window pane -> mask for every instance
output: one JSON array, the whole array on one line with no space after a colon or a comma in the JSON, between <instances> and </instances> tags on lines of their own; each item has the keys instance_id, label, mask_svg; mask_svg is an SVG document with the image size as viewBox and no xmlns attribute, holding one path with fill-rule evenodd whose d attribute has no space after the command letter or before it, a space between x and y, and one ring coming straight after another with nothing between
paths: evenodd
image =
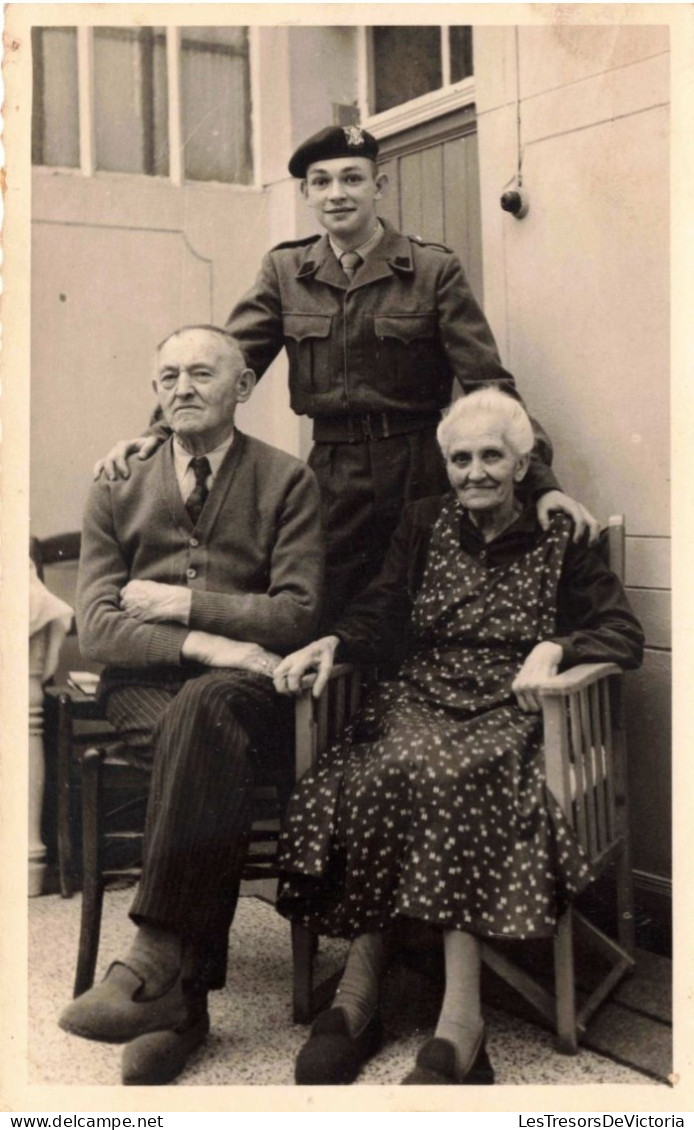
<instances>
[{"instance_id":1,"label":"window pane","mask_svg":"<svg viewBox=\"0 0 694 1130\"><path fill-rule=\"evenodd\" d=\"M79 140L77 38L75 27L32 28L33 101L32 120L32 162L38 165L79 167Z\"/></svg>"},{"instance_id":2,"label":"window pane","mask_svg":"<svg viewBox=\"0 0 694 1130\"><path fill-rule=\"evenodd\" d=\"M97 169L166 176L169 169L165 32L163 28L97 28L94 35L94 60L96 159Z\"/></svg>"},{"instance_id":3,"label":"window pane","mask_svg":"<svg viewBox=\"0 0 694 1130\"><path fill-rule=\"evenodd\" d=\"M472 28L468 26L449 27L450 66L451 70L451 82L457 82L473 75Z\"/></svg>"},{"instance_id":4,"label":"window pane","mask_svg":"<svg viewBox=\"0 0 694 1130\"><path fill-rule=\"evenodd\" d=\"M437 89L442 86L441 43L441 33L438 26L416 26L412 27L374 27L372 31L375 104L372 111L378 113Z\"/></svg>"},{"instance_id":5,"label":"window pane","mask_svg":"<svg viewBox=\"0 0 694 1130\"><path fill-rule=\"evenodd\" d=\"M244 184L251 183L253 174L250 140L250 85L247 28L182 28L181 89L185 172L187 179Z\"/></svg>"},{"instance_id":6,"label":"window pane","mask_svg":"<svg viewBox=\"0 0 694 1130\"><path fill-rule=\"evenodd\" d=\"M245 54L247 48L247 28L243 26L234 26L232 27L189 27L181 29L182 40L188 43L199 43L207 46L220 45L238 49Z\"/></svg>"}]
</instances>

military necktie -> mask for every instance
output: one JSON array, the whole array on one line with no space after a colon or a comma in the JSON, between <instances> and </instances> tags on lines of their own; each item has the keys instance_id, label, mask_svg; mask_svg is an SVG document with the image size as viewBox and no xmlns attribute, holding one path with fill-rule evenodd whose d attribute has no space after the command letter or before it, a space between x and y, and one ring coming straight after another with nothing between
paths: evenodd
<instances>
[{"instance_id":1,"label":"military necktie","mask_svg":"<svg viewBox=\"0 0 694 1130\"><path fill-rule=\"evenodd\" d=\"M185 505L192 522L196 526L209 492L207 485L207 479L211 473L211 467L206 456L192 458L189 465L193 470L195 477L195 487L186 500Z\"/></svg>"},{"instance_id":2,"label":"military necktie","mask_svg":"<svg viewBox=\"0 0 694 1130\"><path fill-rule=\"evenodd\" d=\"M363 261L361 255L355 251L345 251L340 258L340 262L343 270L351 284L356 271Z\"/></svg>"}]
</instances>

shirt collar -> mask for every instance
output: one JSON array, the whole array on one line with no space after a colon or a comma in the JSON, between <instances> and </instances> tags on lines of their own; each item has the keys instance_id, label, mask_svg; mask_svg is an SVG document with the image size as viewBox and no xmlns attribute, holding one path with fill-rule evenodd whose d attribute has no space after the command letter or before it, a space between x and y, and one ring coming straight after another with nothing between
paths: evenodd
<instances>
[{"instance_id":1,"label":"shirt collar","mask_svg":"<svg viewBox=\"0 0 694 1130\"><path fill-rule=\"evenodd\" d=\"M373 234L363 243L359 246L348 250L358 253L364 261L368 256L381 241L384 235L384 227L379 219L376 228ZM328 236L330 245L338 261L347 249L340 248L332 238Z\"/></svg>"},{"instance_id":2,"label":"shirt collar","mask_svg":"<svg viewBox=\"0 0 694 1130\"><path fill-rule=\"evenodd\" d=\"M184 448L178 437L174 436L173 447L174 465L179 482L187 471L194 456ZM204 453L210 464L212 478L214 478L227 452L230 448L234 440L234 430L232 429L231 434L220 444L210 451Z\"/></svg>"}]
</instances>

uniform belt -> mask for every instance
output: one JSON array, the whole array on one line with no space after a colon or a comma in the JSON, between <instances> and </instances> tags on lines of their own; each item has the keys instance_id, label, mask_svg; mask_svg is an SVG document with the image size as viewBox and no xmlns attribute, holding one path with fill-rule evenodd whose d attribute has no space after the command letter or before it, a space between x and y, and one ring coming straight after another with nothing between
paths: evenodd
<instances>
[{"instance_id":1,"label":"uniform belt","mask_svg":"<svg viewBox=\"0 0 694 1130\"><path fill-rule=\"evenodd\" d=\"M394 436L436 427L441 418L439 413L389 412L368 412L370 413L315 418L313 424L313 440L318 443L358 443L373 440L381 440Z\"/></svg>"}]
</instances>

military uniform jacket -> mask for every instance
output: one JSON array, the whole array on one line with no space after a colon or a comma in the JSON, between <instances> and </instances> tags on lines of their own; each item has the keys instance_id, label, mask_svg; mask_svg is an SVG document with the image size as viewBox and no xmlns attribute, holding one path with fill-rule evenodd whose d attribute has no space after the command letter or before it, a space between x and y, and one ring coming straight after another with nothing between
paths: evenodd
<instances>
[{"instance_id":1,"label":"military uniform jacket","mask_svg":"<svg viewBox=\"0 0 694 1130\"><path fill-rule=\"evenodd\" d=\"M226 326L240 341L248 364L260 377L284 346L288 353L291 406L296 413L316 418L356 413L393 411L436 413L450 401L454 377L466 388L487 380L503 380L513 385L513 377L501 366L493 335L466 279L460 261L449 249L402 235L384 221L385 234L349 283L325 235L279 245L264 256L256 283L232 311Z\"/></svg>"}]
</instances>

